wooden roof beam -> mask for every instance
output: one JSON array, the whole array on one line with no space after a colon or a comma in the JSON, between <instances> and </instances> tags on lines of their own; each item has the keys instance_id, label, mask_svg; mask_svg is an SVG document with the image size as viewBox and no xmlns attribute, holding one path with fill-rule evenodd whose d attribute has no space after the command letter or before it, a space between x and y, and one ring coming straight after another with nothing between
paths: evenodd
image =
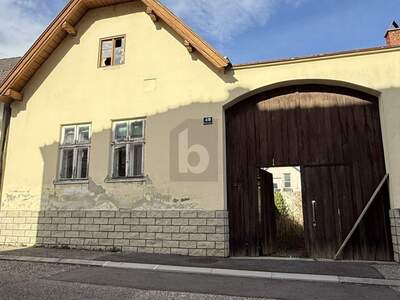
<instances>
[{"instance_id":1,"label":"wooden roof beam","mask_svg":"<svg viewBox=\"0 0 400 300\"><path fill-rule=\"evenodd\" d=\"M153 9L151 7L147 7L146 9L146 13L149 15L153 22L157 22L158 21L158 17L155 13Z\"/></svg>"},{"instance_id":2,"label":"wooden roof beam","mask_svg":"<svg viewBox=\"0 0 400 300\"><path fill-rule=\"evenodd\" d=\"M0 95L0 102L4 103L8 103L12 102L12 99L5 95Z\"/></svg>"},{"instance_id":3,"label":"wooden roof beam","mask_svg":"<svg viewBox=\"0 0 400 300\"><path fill-rule=\"evenodd\" d=\"M74 26L72 26L69 22L65 21L62 25L62 29L70 35L75 36L77 35L77 31Z\"/></svg>"},{"instance_id":4,"label":"wooden roof beam","mask_svg":"<svg viewBox=\"0 0 400 300\"><path fill-rule=\"evenodd\" d=\"M195 50L190 42L186 40L184 40L184 45L188 51L189 53L193 53Z\"/></svg>"},{"instance_id":5,"label":"wooden roof beam","mask_svg":"<svg viewBox=\"0 0 400 300\"><path fill-rule=\"evenodd\" d=\"M12 89L8 89L5 94L4 96L5 96L13 100L18 101L22 101L23 99L23 94L19 92Z\"/></svg>"}]
</instances>

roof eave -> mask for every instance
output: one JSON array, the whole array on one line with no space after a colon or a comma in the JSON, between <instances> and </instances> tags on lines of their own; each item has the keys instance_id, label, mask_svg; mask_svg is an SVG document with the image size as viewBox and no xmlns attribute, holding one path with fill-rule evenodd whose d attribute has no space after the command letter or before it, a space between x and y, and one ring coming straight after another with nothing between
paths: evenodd
<instances>
[{"instance_id":1,"label":"roof eave","mask_svg":"<svg viewBox=\"0 0 400 300\"><path fill-rule=\"evenodd\" d=\"M83 16L89 8L93 8L87 6L83 0L71 0L58 15L40 36L12 70L4 80L0 86L0 95L5 96L5 93L8 89L13 88L16 83L28 68L35 63L39 52L62 30L62 24L70 19L71 15L79 9L85 9ZM213 48L209 45L194 32L168 9L157 0L141 0L142 3L153 10L157 15L161 19L184 39L191 43L194 48L218 70L223 71L229 69L230 65L229 60L222 56ZM120 0L113 2L110 0L110 5L133 1L131 0ZM4 97L0 97L0 101L3 102ZM78 22L71 22L74 26ZM39 65L33 73L41 66ZM22 90L18 88L15 90L19 91ZM67 35L64 31L65 36L62 39ZM49 57L47 56L44 61Z\"/></svg>"}]
</instances>

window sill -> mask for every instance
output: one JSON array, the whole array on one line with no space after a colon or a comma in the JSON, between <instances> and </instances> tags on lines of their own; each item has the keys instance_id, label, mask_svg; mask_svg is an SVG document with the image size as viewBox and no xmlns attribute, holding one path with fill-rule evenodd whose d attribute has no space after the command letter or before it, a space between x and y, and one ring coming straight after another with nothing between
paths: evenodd
<instances>
[{"instance_id":1,"label":"window sill","mask_svg":"<svg viewBox=\"0 0 400 300\"><path fill-rule=\"evenodd\" d=\"M125 65L123 64L117 64L119 65L103 66L99 66L98 68L99 70L103 70L106 71L119 69L123 67Z\"/></svg>"},{"instance_id":2,"label":"window sill","mask_svg":"<svg viewBox=\"0 0 400 300\"><path fill-rule=\"evenodd\" d=\"M89 180L57 180L53 181L53 184L56 185L65 185L82 184L89 184Z\"/></svg>"},{"instance_id":3,"label":"window sill","mask_svg":"<svg viewBox=\"0 0 400 300\"><path fill-rule=\"evenodd\" d=\"M144 176L140 176L142 177L126 178L112 178L108 177L103 181L106 183L123 183L128 182L126 183L135 182L142 182L146 181L146 177Z\"/></svg>"}]
</instances>

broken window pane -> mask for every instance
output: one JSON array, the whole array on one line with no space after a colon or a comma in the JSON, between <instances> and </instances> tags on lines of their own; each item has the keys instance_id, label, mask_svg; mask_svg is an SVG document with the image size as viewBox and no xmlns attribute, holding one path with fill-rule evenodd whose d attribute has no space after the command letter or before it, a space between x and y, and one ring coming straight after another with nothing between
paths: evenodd
<instances>
[{"instance_id":1,"label":"broken window pane","mask_svg":"<svg viewBox=\"0 0 400 300\"><path fill-rule=\"evenodd\" d=\"M86 179L88 174L87 175L88 159L88 148L78 148L77 151L77 179Z\"/></svg>"},{"instance_id":2,"label":"broken window pane","mask_svg":"<svg viewBox=\"0 0 400 300\"><path fill-rule=\"evenodd\" d=\"M143 121L135 121L131 123L131 129L130 134L131 138L135 139L138 138L143 138Z\"/></svg>"},{"instance_id":3,"label":"broken window pane","mask_svg":"<svg viewBox=\"0 0 400 300\"><path fill-rule=\"evenodd\" d=\"M67 127L65 128L64 129L64 137L63 144L74 144L75 142L75 127Z\"/></svg>"},{"instance_id":4,"label":"broken window pane","mask_svg":"<svg viewBox=\"0 0 400 300\"><path fill-rule=\"evenodd\" d=\"M123 64L124 62L124 38L119 38L115 39L114 60L114 64L116 65Z\"/></svg>"},{"instance_id":5,"label":"broken window pane","mask_svg":"<svg viewBox=\"0 0 400 300\"><path fill-rule=\"evenodd\" d=\"M115 132L114 136L115 140L124 140L128 137L127 136L128 127L126 122L122 123L117 123L115 126Z\"/></svg>"},{"instance_id":6,"label":"broken window pane","mask_svg":"<svg viewBox=\"0 0 400 300\"><path fill-rule=\"evenodd\" d=\"M70 148L68 148L62 150L61 170L60 178L63 179L72 179L73 177L73 169L74 153L74 149Z\"/></svg>"},{"instance_id":7,"label":"broken window pane","mask_svg":"<svg viewBox=\"0 0 400 300\"><path fill-rule=\"evenodd\" d=\"M90 138L90 127L88 126L80 126L78 130L78 142L81 143L85 143L89 142Z\"/></svg>"},{"instance_id":8,"label":"broken window pane","mask_svg":"<svg viewBox=\"0 0 400 300\"><path fill-rule=\"evenodd\" d=\"M110 66L112 62L113 44L113 40L106 40L101 42L101 67Z\"/></svg>"},{"instance_id":9,"label":"broken window pane","mask_svg":"<svg viewBox=\"0 0 400 300\"><path fill-rule=\"evenodd\" d=\"M119 178L120 177L126 177L126 147L125 145L121 147L115 147L114 152L113 172L113 177Z\"/></svg>"}]
</instances>

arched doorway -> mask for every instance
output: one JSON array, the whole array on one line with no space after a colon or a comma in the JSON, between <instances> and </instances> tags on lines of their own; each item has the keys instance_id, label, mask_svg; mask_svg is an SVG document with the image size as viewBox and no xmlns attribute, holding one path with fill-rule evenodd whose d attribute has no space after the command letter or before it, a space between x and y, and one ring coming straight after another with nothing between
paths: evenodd
<instances>
[{"instance_id":1,"label":"arched doorway","mask_svg":"<svg viewBox=\"0 0 400 300\"><path fill-rule=\"evenodd\" d=\"M386 172L381 131L378 100L376 96L344 87L330 86L319 84L304 84L279 88L254 95L226 109L227 188L228 192L228 206L230 217L230 247L232 256L248 256L273 255L276 242L277 221L277 209L274 200L274 184L272 176L267 170L276 167L295 167L301 169L302 207L304 222L304 245L308 256L332 258L348 233ZM344 259L392 260L392 249L388 213L389 205L387 189L383 189L343 253Z\"/></svg>"}]
</instances>

